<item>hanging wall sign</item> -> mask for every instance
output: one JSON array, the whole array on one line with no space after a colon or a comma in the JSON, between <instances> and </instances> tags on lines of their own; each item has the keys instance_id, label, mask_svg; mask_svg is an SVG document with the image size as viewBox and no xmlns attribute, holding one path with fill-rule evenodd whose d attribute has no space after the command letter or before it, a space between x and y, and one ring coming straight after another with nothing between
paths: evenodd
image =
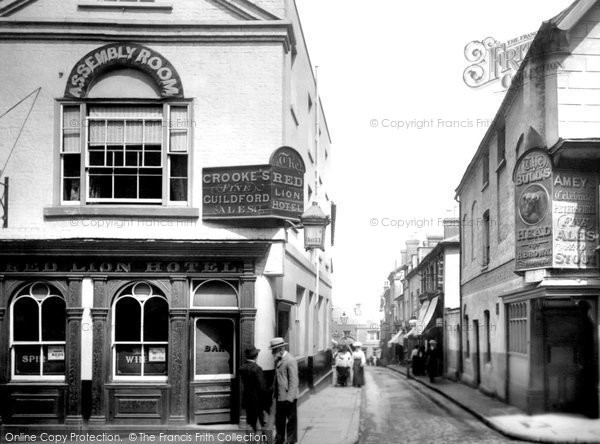
<instances>
[{"instance_id":1,"label":"hanging wall sign","mask_svg":"<svg viewBox=\"0 0 600 444\"><path fill-rule=\"evenodd\" d=\"M183 89L180 77L171 63L159 53L147 47L133 43L112 43L91 51L79 60L72 69L68 77L64 95L73 98L83 98L87 96L89 88L95 79L109 70L121 68L128 68L140 70L151 77L162 97L171 98L183 98Z\"/></svg>"},{"instance_id":2,"label":"hanging wall sign","mask_svg":"<svg viewBox=\"0 0 600 444\"><path fill-rule=\"evenodd\" d=\"M215 219L225 220L232 219L275 218L298 221L304 210L304 181L305 167L302 158L292 147L282 147L274 152L268 165L239 166L208 168L203 168L203 220Z\"/></svg>"},{"instance_id":3,"label":"hanging wall sign","mask_svg":"<svg viewBox=\"0 0 600 444\"><path fill-rule=\"evenodd\" d=\"M552 219L551 212L552 166L550 158L545 150L533 149L524 154L517 162L513 176L515 184L515 192L516 234L515 238L516 252L516 271L541 268L548 268L552 266Z\"/></svg>"}]
</instances>

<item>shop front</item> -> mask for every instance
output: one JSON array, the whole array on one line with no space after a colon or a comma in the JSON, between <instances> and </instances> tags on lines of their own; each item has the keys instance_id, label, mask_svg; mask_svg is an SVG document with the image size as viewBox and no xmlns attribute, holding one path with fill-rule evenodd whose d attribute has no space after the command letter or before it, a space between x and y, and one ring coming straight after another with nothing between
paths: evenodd
<instances>
[{"instance_id":1,"label":"shop front","mask_svg":"<svg viewBox=\"0 0 600 444\"><path fill-rule=\"evenodd\" d=\"M0 261L1 276L0 309L0 347L2 406L2 424L64 424L76 427L127 424L140 425L238 423L240 418L238 368L241 363L242 350L254 343L254 302L255 264L265 256L269 244L263 242L214 244L198 242L155 242L150 249L144 241L92 241L50 241L42 245L38 242L21 242L2 245Z\"/></svg>"}]
</instances>

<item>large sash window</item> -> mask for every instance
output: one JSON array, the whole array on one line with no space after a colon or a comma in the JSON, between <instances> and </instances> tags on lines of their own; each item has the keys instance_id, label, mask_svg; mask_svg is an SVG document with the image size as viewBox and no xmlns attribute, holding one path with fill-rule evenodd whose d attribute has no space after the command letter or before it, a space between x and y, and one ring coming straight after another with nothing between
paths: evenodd
<instances>
[{"instance_id":1,"label":"large sash window","mask_svg":"<svg viewBox=\"0 0 600 444\"><path fill-rule=\"evenodd\" d=\"M150 105L118 104L62 104L61 170L62 204L145 204L174 205L188 203L189 110L187 104L154 104Z\"/></svg>"}]
</instances>

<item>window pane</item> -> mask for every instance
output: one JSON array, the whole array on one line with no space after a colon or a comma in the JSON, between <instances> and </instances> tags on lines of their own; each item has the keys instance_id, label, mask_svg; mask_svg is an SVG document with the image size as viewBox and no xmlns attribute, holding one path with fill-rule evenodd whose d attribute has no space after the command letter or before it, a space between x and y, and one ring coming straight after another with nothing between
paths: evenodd
<instances>
[{"instance_id":1,"label":"window pane","mask_svg":"<svg viewBox=\"0 0 600 444\"><path fill-rule=\"evenodd\" d=\"M123 297L117 303L115 309L115 341L140 341L141 325L141 308L140 304L137 300L130 297Z\"/></svg>"},{"instance_id":2,"label":"window pane","mask_svg":"<svg viewBox=\"0 0 600 444\"><path fill-rule=\"evenodd\" d=\"M125 140L127 144L139 144L143 143L143 126L142 121L126 121L126 138Z\"/></svg>"},{"instance_id":3,"label":"window pane","mask_svg":"<svg viewBox=\"0 0 600 444\"><path fill-rule=\"evenodd\" d=\"M70 106L63 106L63 129L70 131L74 131L78 132L80 128L80 105L72 105Z\"/></svg>"},{"instance_id":4,"label":"window pane","mask_svg":"<svg viewBox=\"0 0 600 444\"><path fill-rule=\"evenodd\" d=\"M65 301L58 297L51 297L44 300L42 304L42 341L65 341L65 326L66 322L65 307Z\"/></svg>"},{"instance_id":5,"label":"window pane","mask_svg":"<svg viewBox=\"0 0 600 444\"><path fill-rule=\"evenodd\" d=\"M65 373L65 345L44 345L43 348L43 371L44 375L61 375Z\"/></svg>"},{"instance_id":6,"label":"window pane","mask_svg":"<svg viewBox=\"0 0 600 444\"><path fill-rule=\"evenodd\" d=\"M168 318L168 303L164 299L157 297L152 297L145 302L144 307L144 330L143 341L151 341L164 342L168 341L168 327L169 323Z\"/></svg>"},{"instance_id":7,"label":"window pane","mask_svg":"<svg viewBox=\"0 0 600 444\"><path fill-rule=\"evenodd\" d=\"M161 151L150 151L146 150L144 154L144 166L160 166L162 162L161 163L161 158L162 154Z\"/></svg>"},{"instance_id":8,"label":"window pane","mask_svg":"<svg viewBox=\"0 0 600 444\"><path fill-rule=\"evenodd\" d=\"M141 365L142 361L141 348L140 346L124 345L117 345L116 347L116 375L136 375L141 376Z\"/></svg>"},{"instance_id":9,"label":"window pane","mask_svg":"<svg viewBox=\"0 0 600 444\"><path fill-rule=\"evenodd\" d=\"M174 129L188 129L189 125L187 114L187 106L170 106L170 127Z\"/></svg>"},{"instance_id":10,"label":"window pane","mask_svg":"<svg viewBox=\"0 0 600 444\"><path fill-rule=\"evenodd\" d=\"M104 145L106 141L106 120L91 120L89 123L89 140L91 144L96 145Z\"/></svg>"},{"instance_id":11,"label":"window pane","mask_svg":"<svg viewBox=\"0 0 600 444\"><path fill-rule=\"evenodd\" d=\"M80 201L80 179L65 179L63 182L63 200L68 201Z\"/></svg>"},{"instance_id":12,"label":"window pane","mask_svg":"<svg viewBox=\"0 0 600 444\"><path fill-rule=\"evenodd\" d=\"M144 126L145 130L144 139L145 144L162 144L162 122L158 121L146 121Z\"/></svg>"},{"instance_id":13,"label":"window pane","mask_svg":"<svg viewBox=\"0 0 600 444\"><path fill-rule=\"evenodd\" d=\"M158 199L162 198L162 178L160 175L156 176L145 175L140 177L140 198L150 199L151 198Z\"/></svg>"},{"instance_id":14,"label":"window pane","mask_svg":"<svg viewBox=\"0 0 600 444\"><path fill-rule=\"evenodd\" d=\"M112 177L108 175L97 175L90 173L90 198L112 198ZM111 169L107 169L105 174L110 173ZM100 169L96 169L97 171Z\"/></svg>"},{"instance_id":15,"label":"window pane","mask_svg":"<svg viewBox=\"0 0 600 444\"><path fill-rule=\"evenodd\" d=\"M231 286L224 282L216 281L208 281L200 286L195 290L193 302L193 306L200 306L215 307L220 306L235 307L238 305L236 292Z\"/></svg>"},{"instance_id":16,"label":"window pane","mask_svg":"<svg viewBox=\"0 0 600 444\"><path fill-rule=\"evenodd\" d=\"M63 137L63 152L68 153L80 153L80 137L79 133L65 133Z\"/></svg>"},{"instance_id":17,"label":"window pane","mask_svg":"<svg viewBox=\"0 0 600 444\"><path fill-rule=\"evenodd\" d=\"M115 143L122 144L124 140L124 121L108 121L107 126L107 143L112 144L110 143Z\"/></svg>"},{"instance_id":18,"label":"window pane","mask_svg":"<svg viewBox=\"0 0 600 444\"><path fill-rule=\"evenodd\" d=\"M15 375L40 375L40 358L41 360L40 351L41 351L40 346L32 345L22 346L14 346L15 354Z\"/></svg>"},{"instance_id":19,"label":"window pane","mask_svg":"<svg viewBox=\"0 0 600 444\"><path fill-rule=\"evenodd\" d=\"M144 375L148 376L155 375L167 375L167 345L149 345L144 347L144 354L145 358L144 367Z\"/></svg>"},{"instance_id":20,"label":"window pane","mask_svg":"<svg viewBox=\"0 0 600 444\"><path fill-rule=\"evenodd\" d=\"M142 146L140 145L126 146L125 163L126 166L141 166Z\"/></svg>"},{"instance_id":21,"label":"window pane","mask_svg":"<svg viewBox=\"0 0 600 444\"><path fill-rule=\"evenodd\" d=\"M187 152L187 132L179 131L171 131L170 138L170 152Z\"/></svg>"},{"instance_id":22,"label":"window pane","mask_svg":"<svg viewBox=\"0 0 600 444\"><path fill-rule=\"evenodd\" d=\"M120 175L115 175L115 198L137 198L137 175L127 175L124 174ZM123 170L118 169L117 172L121 172ZM126 169L123 171L127 171L130 169Z\"/></svg>"},{"instance_id":23,"label":"window pane","mask_svg":"<svg viewBox=\"0 0 600 444\"><path fill-rule=\"evenodd\" d=\"M187 178L188 168L187 159L187 155L170 155L170 178Z\"/></svg>"},{"instance_id":24,"label":"window pane","mask_svg":"<svg viewBox=\"0 0 600 444\"><path fill-rule=\"evenodd\" d=\"M80 177L80 154L70 154L63 156L63 171L64 177Z\"/></svg>"},{"instance_id":25,"label":"window pane","mask_svg":"<svg viewBox=\"0 0 600 444\"><path fill-rule=\"evenodd\" d=\"M30 297L23 297L16 301L13 308L14 317L13 322L14 341L39 341L39 312L38 303Z\"/></svg>"},{"instance_id":26,"label":"window pane","mask_svg":"<svg viewBox=\"0 0 600 444\"><path fill-rule=\"evenodd\" d=\"M233 374L233 337L234 331L233 324L230 320L220 319L201 319L196 322L196 356L195 375Z\"/></svg>"},{"instance_id":27,"label":"window pane","mask_svg":"<svg viewBox=\"0 0 600 444\"><path fill-rule=\"evenodd\" d=\"M170 195L169 199L172 201L187 201L187 179L170 179Z\"/></svg>"}]
</instances>

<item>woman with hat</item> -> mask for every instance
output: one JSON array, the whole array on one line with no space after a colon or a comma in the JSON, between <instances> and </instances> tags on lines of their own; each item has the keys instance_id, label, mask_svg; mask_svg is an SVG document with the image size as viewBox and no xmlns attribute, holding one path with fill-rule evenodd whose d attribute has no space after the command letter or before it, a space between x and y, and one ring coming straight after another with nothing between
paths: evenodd
<instances>
[{"instance_id":1,"label":"woman with hat","mask_svg":"<svg viewBox=\"0 0 600 444\"><path fill-rule=\"evenodd\" d=\"M362 342L356 341L353 345L354 351L352 355L353 359L353 386L360 388L364 383L364 367L366 363L366 358L364 353L362 349Z\"/></svg>"},{"instance_id":2,"label":"woman with hat","mask_svg":"<svg viewBox=\"0 0 600 444\"><path fill-rule=\"evenodd\" d=\"M242 406L246 412L246 420L248 425L255 434L258 428L257 421L263 430L265 426L265 421L263 411L269 411L270 407L270 403L267 394L267 388L262 368L256 362L256 358L260 351L253 346L244 350L244 354L246 361L239 369L243 386L242 401Z\"/></svg>"}]
</instances>

